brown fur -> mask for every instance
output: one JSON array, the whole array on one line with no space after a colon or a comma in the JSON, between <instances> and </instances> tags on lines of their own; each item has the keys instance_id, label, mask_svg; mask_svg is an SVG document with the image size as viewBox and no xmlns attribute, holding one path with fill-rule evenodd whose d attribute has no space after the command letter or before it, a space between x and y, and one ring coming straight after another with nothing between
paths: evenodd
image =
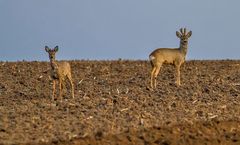
<instances>
[{"instance_id":1,"label":"brown fur","mask_svg":"<svg viewBox=\"0 0 240 145\"><path fill-rule=\"evenodd\" d=\"M48 52L50 61L51 69L51 77L53 81L53 87L52 100L54 100L55 92L56 81L59 81L59 96L61 99L62 102L62 87L63 89L65 79L68 78L69 81L71 85L71 88L72 98L74 98L74 87L71 74L71 68L69 63L64 61L65 62L57 62L55 59L55 55L58 50L58 46L57 46L53 49L49 49L46 45L45 48L46 52Z\"/></svg>"},{"instance_id":2,"label":"brown fur","mask_svg":"<svg viewBox=\"0 0 240 145\"><path fill-rule=\"evenodd\" d=\"M181 65L185 62L185 57L187 53L188 43L188 38L190 38L192 34L192 30L187 33L186 28L181 28L179 33L177 30L176 34L179 39L180 37L180 47L171 49L172 48L159 48L153 51L149 56L150 62L152 66L151 75L151 88L153 88L153 82L154 84L154 88L156 88L156 79L161 67L163 63L172 64L175 66L177 73L177 78L176 83L179 87L180 85L180 69Z\"/></svg>"}]
</instances>

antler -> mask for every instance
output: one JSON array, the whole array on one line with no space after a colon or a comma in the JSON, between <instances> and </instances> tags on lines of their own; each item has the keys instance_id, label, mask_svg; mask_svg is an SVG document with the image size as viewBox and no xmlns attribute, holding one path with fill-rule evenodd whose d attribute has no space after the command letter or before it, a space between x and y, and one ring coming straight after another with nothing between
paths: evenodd
<instances>
[{"instance_id":1,"label":"antler","mask_svg":"<svg viewBox=\"0 0 240 145\"><path fill-rule=\"evenodd\" d=\"M182 35L187 35L187 31L186 28L181 28L180 31Z\"/></svg>"},{"instance_id":2,"label":"antler","mask_svg":"<svg viewBox=\"0 0 240 145\"><path fill-rule=\"evenodd\" d=\"M187 33L186 28L184 28L184 35L188 34Z\"/></svg>"},{"instance_id":3,"label":"antler","mask_svg":"<svg viewBox=\"0 0 240 145\"><path fill-rule=\"evenodd\" d=\"M180 31L182 35L184 35L183 28L181 28Z\"/></svg>"}]
</instances>

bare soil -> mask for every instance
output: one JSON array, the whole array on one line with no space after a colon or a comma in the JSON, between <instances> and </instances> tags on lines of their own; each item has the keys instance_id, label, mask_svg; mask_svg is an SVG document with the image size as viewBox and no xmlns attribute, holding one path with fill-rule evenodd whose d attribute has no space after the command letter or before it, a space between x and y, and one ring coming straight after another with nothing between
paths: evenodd
<instances>
[{"instance_id":1,"label":"bare soil","mask_svg":"<svg viewBox=\"0 0 240 145\"><path fill-rule=\"evenodd\" d=\"M178 87L175 84L175 70L173 66L164 64L158 77L158 85L156 90L149 89L151 67L149 62L145 61L130 61L126 60L106 61L77 61L70 61L75 87L75 98L71 99L69 82L65 84L64 100L61 102L59 98L54 101L51 100L52 89L48 62L0 62L0 144L58 144L62 145L69 144L131 144L146 145L151 144L174 145L180 144L184 145L189 144L240 144L240 61L236 60L200 61L188 61L181 67L181 80L182 86Z\"/></svg>"}]
</instances>

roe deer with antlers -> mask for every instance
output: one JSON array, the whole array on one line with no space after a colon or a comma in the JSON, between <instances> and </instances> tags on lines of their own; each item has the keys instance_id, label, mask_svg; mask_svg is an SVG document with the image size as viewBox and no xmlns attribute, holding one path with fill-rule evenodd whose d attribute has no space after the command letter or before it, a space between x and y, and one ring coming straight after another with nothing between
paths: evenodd
<instances>
[{"instance_id":1,"label":"roe deer with antlers","mask_svg":"<svg viewBox=\"0 0 240 145\"><path fill-rule=\"evenodd\" d=\"M55 55L58 50L58 46L57 46L53 49L51 49L47 46L45 46L45 49L47 53L48 51L50 61L51 69L51 77L53 81L53 86L52 99L54 102L55 91L56 81L59 81L59 96L61 99L62 102L62 91L65 79L68 78L69 81L71 85L71 88L72 98L74 98L74 87L71 74L71 68L69 63L64 61L65 62L57 62L55 59Z\"/></svg>"},{"instance_id":2,"label":"roe deer with antlers","mask_svg":"<svg viewBox=\"0 0 240 145\"><path fill-rule=\"evenodd\" d=\"M186 28L182 29L181 27L180 32L176 31L176 35L179 39L180 37L180 47L178 48L159 48L153 51L149 56L150 62L152 66L151 75L151 88L153 88L153 83L155 89L157 84L156 82L157 74L158 76L161 67L163 63L172 64L175 66L177 72L176 81L177 86L180 86L180 69L181 65L185 62L185 58L187 53L188 45L188 40L191 36L192 35L192 31L187 32Z\"/></svg>"}]
</instances>

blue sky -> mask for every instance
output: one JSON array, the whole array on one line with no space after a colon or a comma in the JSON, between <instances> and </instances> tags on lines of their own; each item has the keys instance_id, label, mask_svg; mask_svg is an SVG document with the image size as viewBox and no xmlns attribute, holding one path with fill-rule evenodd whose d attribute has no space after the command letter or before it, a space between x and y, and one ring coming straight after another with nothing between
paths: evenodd
<instances>
[{"instance_id":1,"label":"blue sky","mask_svg":"<svg viewBox=\"0 0 240 145\"><path fill-rule=\"evenodd\" d=\"M189 41L189 49L187 59L240 59L240 47L239 43L240 39L240 7L240 0L203 0L199 1L187 0L0 0L0 61L37 60L48 61L48 57L44 49L45 45L52 47L59 46L59 51L56 58L68 60L75 59L96 59L101 60L122 58L123 59L148 59L148 56L154 49L162 47L179 47L179 40L174 33L181 27L186 27L194 33Z\"/></svg>"}]
</instances>

